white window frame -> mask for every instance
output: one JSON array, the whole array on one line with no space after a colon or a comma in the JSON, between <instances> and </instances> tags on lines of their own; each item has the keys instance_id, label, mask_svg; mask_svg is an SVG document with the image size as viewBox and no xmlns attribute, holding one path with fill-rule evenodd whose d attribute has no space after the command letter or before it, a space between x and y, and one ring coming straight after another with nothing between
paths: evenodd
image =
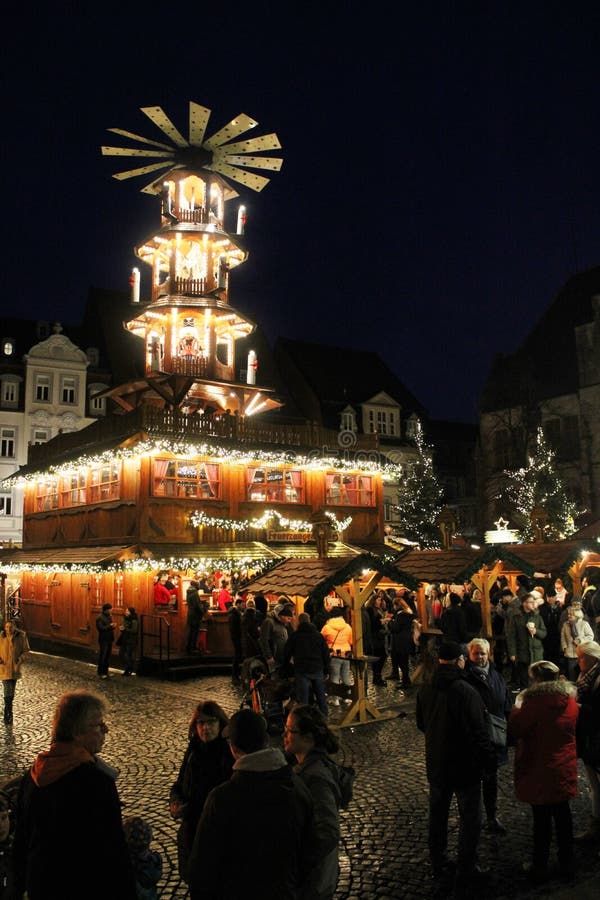
<instances>
[{"instance_id":1,"label":"white window frame","mask_svg":"<svg viewBox=\"0 0 600 900\"><path fill-rule=\"evenodd\" d=\"M5 459L13 459L16 457L17 437L17 433L16 428L8 427L2 427L0 430L0 458ZM12 450L12 452L4 452L8 451Z\"/></svg>"},{"instance_id":2,"label":"white window frame","mask_svg":"<svg viewBox=\"0 0 600 900\"><path fill-rule=\"evenodd\" d=\"M60 382L60 399L61 405L69 406L71 407L77 405L78 389L78 378L70 375L62 375ZM72 397L72 399L67 399L68 395Z\"/></svg>"},{"instance_id":3,"label":"white window frame","mask_svg":"<svg viewBox=\"0 0 600 900\"><path fill-rule=\"evenodd\" d=\"M52 400L52 379L49 374L41 373L35 373L34 388L34 402L50 403Z\"/></svg>"}]
</instances>

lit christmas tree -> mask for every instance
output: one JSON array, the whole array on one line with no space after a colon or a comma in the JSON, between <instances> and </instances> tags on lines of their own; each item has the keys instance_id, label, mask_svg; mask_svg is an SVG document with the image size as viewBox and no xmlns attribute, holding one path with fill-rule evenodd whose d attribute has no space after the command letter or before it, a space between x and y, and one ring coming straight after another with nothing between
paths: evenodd
<instances>
[{"instance_id":1,"label":"lit christmas tree","mask_svg":"<svg viewBox=\"0 0 600 900\"><path fill-rule=\"evenodd\" d=\"M433 465L432 456L432 447L425 442L420 422L416 424L415 441L418 454L416 461L403 469L398 489L398 504L395 508L400 516L396 527L401 536L417 544L423 549L438 549L441 545L438 521L442 506L441 500L443 491L439 484Z\"/></svg>"},{"instance_id":2,"label":"lit christmas tree","mask_svg":"<svg viewBox=\"0 0 600 900\"><path fill-rule=\"evenodd\" d=\"M533 452L528 458L528 466L512 471L505 471L507 482L498 499L509 504L511 517L517 526L524 541L564 539L575 531L574 520L577 514L577 506L570 498L555 466L555 453L546 442L542 429L538 428ZM536 523L536 514L540 512Z\"/></svg>"}]
</instances>

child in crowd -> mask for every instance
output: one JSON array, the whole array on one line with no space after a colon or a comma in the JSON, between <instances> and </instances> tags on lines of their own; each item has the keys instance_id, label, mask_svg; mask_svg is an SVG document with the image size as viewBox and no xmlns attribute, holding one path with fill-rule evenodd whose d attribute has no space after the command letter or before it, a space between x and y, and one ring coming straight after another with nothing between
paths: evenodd
<instances>
[{"instance_id":1,"label":"child in crowd","mask_svg":"<svg viewBox=\"0 0 600 900\"><path fill-rule=\"evenodd\" d=\"M150 846L153 836L151 827L146 821L139 817L129 817L123 821L123 827L132 862L136 880L137 900L158 900L157 884L162 874L162 858L160 853L150 850Z\"/></svg>"}]
</instances>

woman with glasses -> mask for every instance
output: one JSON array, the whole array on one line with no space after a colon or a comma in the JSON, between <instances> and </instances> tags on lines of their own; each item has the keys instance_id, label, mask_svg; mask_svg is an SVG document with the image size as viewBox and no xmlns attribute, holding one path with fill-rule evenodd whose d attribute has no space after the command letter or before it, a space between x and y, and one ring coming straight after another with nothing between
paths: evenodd
<instances>
[{"instance_id":1,"label":"woman with glasses","mask_svg":"<svg viewBox=\"0 0 600 900\"><path fill-rule=\"evenodd\" d=\"M337 780L328 761L328 754L338 752L339 740L329 728L320 710L307 704L294 707L288 715L284 732L284 744L286 752L296 758L295 771L306 784L313 799L316 843L323 855L318 865L314 867L303 886L299 900L331 900L335 892L339 870L339 810L341 803L341 794Z\"/></svg>"},{"instance_id":2,"label":"woman with glasses","mask_svg":"<svg viewBox=\"0 0 600 900\"><path fill-rule=\"evenodd\" d=\"M227 741L222 735L229 718L219 704L213 701L201 701L196 707L191 719L188 732L189 740L177 779L170 790L170 813L173 818L181 821L178 833L178 854L179 872L183 880L189 881L188 865L197 825L209 792L218 785L229 780L234 761Z\"/></svg>"}]
</instances>

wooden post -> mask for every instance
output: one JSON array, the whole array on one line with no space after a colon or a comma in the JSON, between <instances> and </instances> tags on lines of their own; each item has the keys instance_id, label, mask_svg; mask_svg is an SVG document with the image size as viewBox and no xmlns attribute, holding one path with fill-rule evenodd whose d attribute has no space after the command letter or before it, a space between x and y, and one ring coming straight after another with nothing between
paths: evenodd
<instances>
[{"instance_id":1,"label":"wooden post","mask_svg":"<svg viewBox=\"0 0 600 900\"><path fill-rule=\"evenodd\" d=\"M365 674L369 659L363 653L362 606L375 590L383 575L375 570L361 591L360 581L357 577L353 577L350 592L343 586L335 586L336 592L349 607L351 611L351 622L353 633L353 655L351 662L354 679L352 695L353 702L340 723L336 727L342 728L395 718L397 713L390 711L381 711L367 698L365 690Z\"/></svg>"}]
</instances>

